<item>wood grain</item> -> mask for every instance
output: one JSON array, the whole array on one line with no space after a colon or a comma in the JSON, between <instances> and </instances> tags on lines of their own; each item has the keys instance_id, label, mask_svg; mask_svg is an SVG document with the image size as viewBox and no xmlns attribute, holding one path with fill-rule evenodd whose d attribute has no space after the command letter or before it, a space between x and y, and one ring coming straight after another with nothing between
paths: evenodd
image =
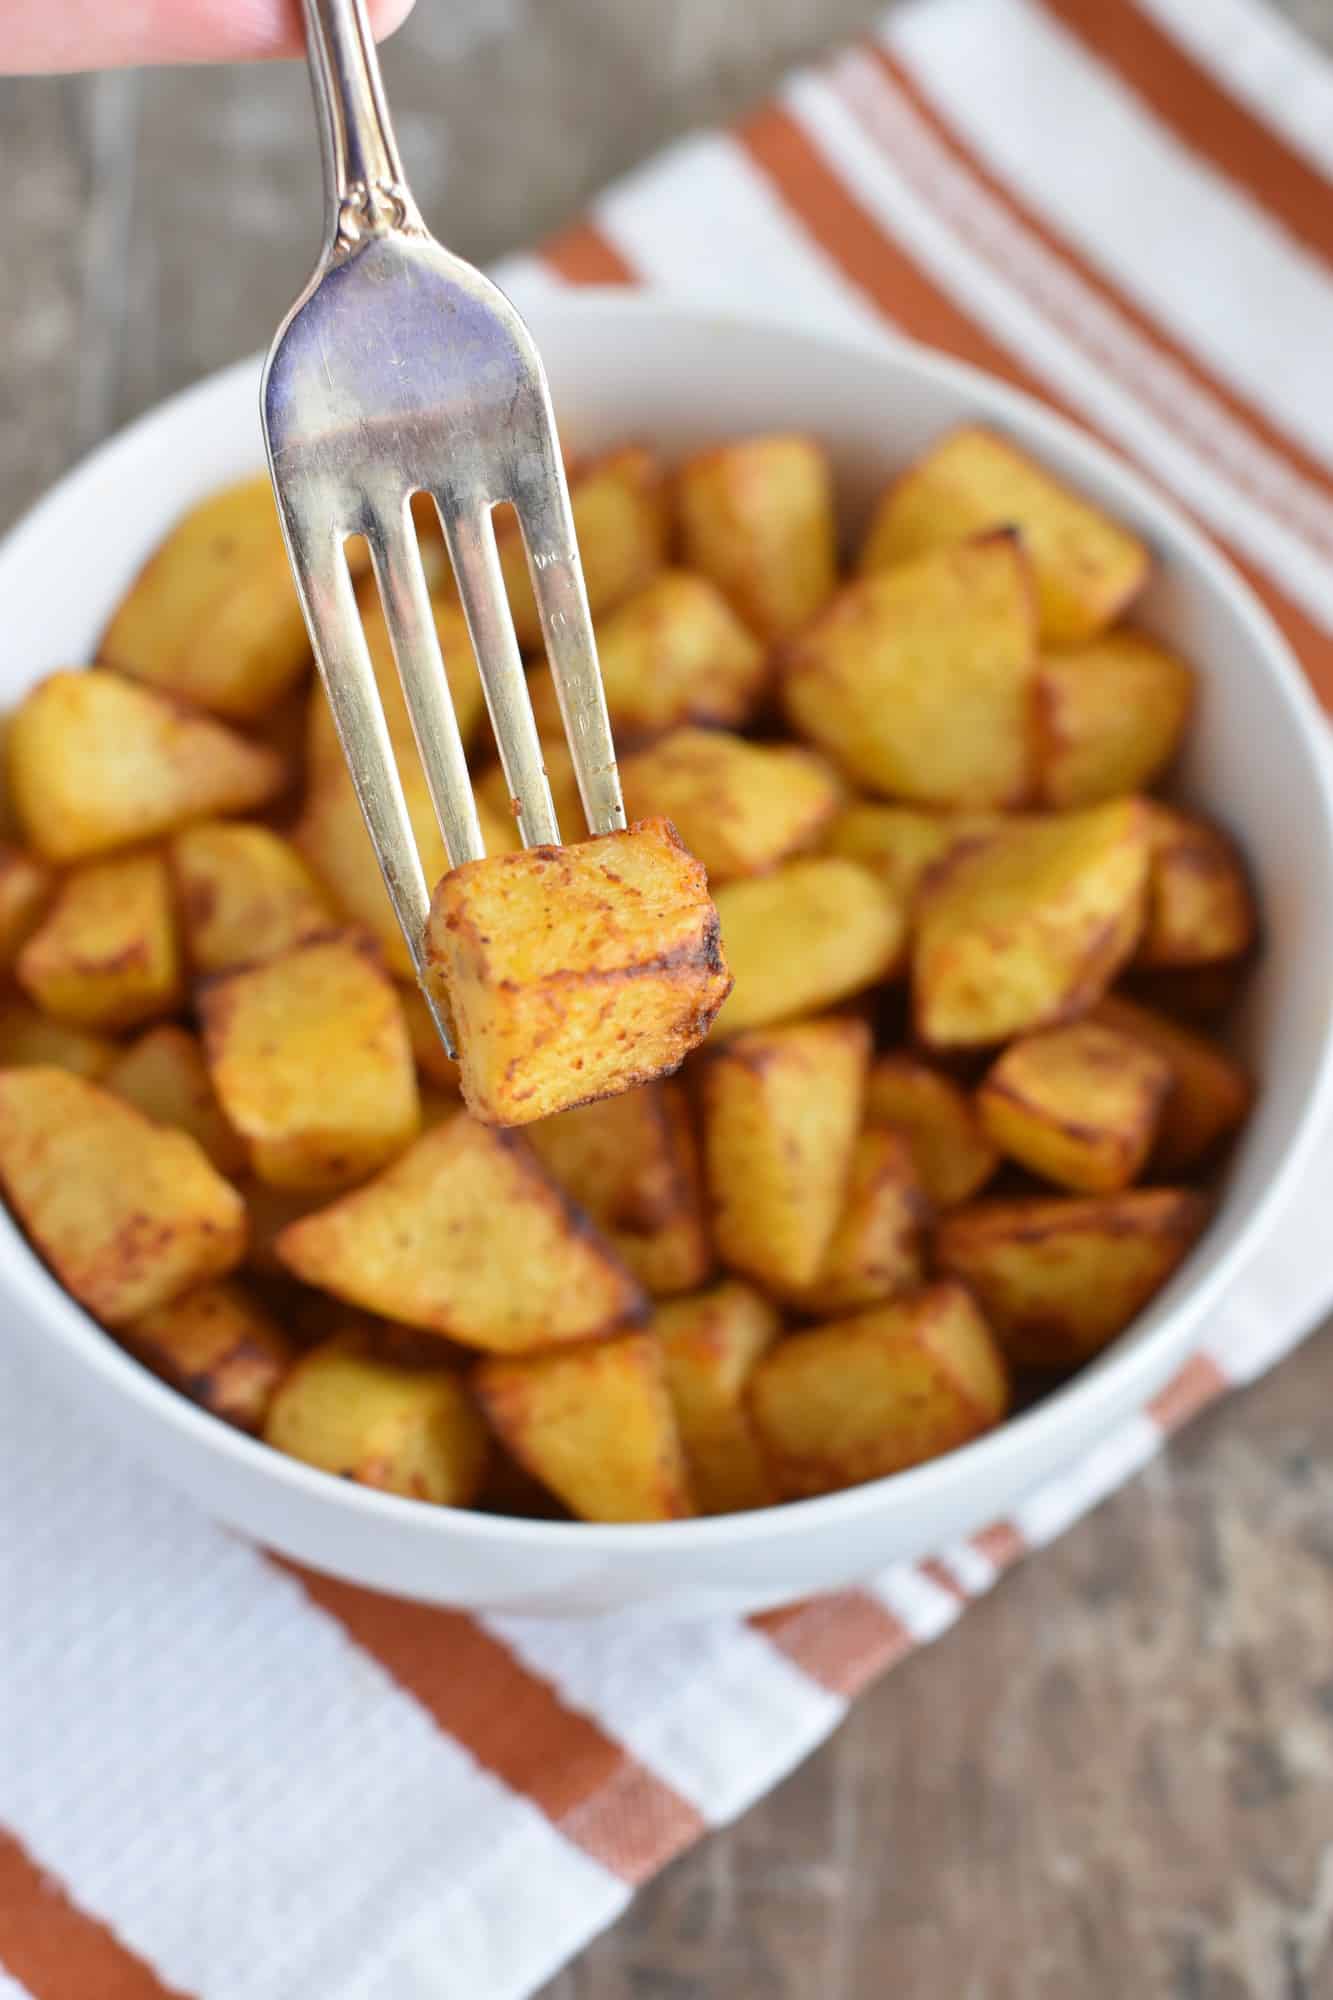
<instances>
[{"instance_id":1,"label":"wood grain","mask_svg":"<svg viewBox=\"0 0 1333 2000\"><path fill-rule=\"evenodd\" d=\"M1148 1474L1007 1581L940 1643L901 1665L859 1703L836 1739L734 1828L703 1843L639 1896L626 1918L544 1991L551 2000L1158 2000L1324 2000L1333 1984L1333 1337L1325 1332L1271 1379L1197 1423ZM0 332L0 525L9 521L89 445L169 391L263 344L303 277L317 238L319 195L305 75L282 67L0 83L0 168L25 197L7 208L7 278ZM864 21L866 0L674 0L422 0L385 55L409 172L426 211L450 242L475 258L499 255L565 219L601 184L688 127L735 113L787 68ZM1284 0L1288 13L1333 46L1333 0Z\"/></svg>"}]
</instances>

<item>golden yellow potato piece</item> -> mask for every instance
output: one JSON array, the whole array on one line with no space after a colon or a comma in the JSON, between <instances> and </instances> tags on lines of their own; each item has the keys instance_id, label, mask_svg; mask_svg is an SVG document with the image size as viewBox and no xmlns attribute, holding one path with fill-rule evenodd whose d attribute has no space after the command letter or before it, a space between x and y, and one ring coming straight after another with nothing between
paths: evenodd
<instances>
[{"instance_id":1,"label":"golden yellow potato piece","mask_svg":"<svg viewBox=\"0 0 1333 2000\"><path fill-rule=\"evenodd\" d=\"M1007 1412L1009 1396L1006 1368L992 1333L963 1287L940 1282L878 1307L797 1335L779 1344L756 1368L750 1388L750 1410L769 1466L785 1498L799 1498L835 1491L894 1473L949 1452L994 1427Z\"/></svg>"},{"instance_id":2,"label":"golden yellow potato piece","mask_svg":"<svg viewBox=\"0 0 1333 2000\"><path fill-rule=\"evenodd\" d=\"M648 582L666 561L669 515L664 470L654 452L633 444L587 461L570 476L570 498L590 609L597 618ZM542 646L541 628L517 519L511 509L499 509L496 520L497 544L517 639L524 652L537 652ZM446 592L453 588L450 576L440 586Z\"/></svg>"},{"instance_id":3,"label":"golden yellow potato piece","mask_svg":"<svg viewBox=\"0 0 1333 2000\"><path fill-rule=\"evenodd\" d=\"M1217 828L1189 814L1150 801L1152 851L1144 928L1137 955L1140 965L1157 968L1214 964L1242 956L1254 942L1258 918L1242 858L1232 841Z\"/></svg>"},{"instance_id":4,"label":"golden yellow potato piece","mask_svg":"<svg viewBox=\"0 0 1333 2000\"><path fill-rule=\"evenodd\" d=\"M240 1282L229 1279L207 1284L152 1309L126 1326L121 1336L126 1346L162 1379L219 1418L249 1433L261 1430L275 1391L296 1358L296 1348L273 1316Z\"/></svg>"},{"instance_id":5,"label":"golden yellow potato piece","mask_svg":"<svg viewBox=\"0 0 1333 2000\"><path fill-rule=\"evenodd\" d=\"M580 1519L607 1522L660 1521L687 1517L695 1512L681 1442L665 1381L660 1347L651 1335L641 1332L554 1353L483 1361L474 1373L474 1386L486 1415L508 1451Z\"/></svg>"},{"instance_id":6,"label":"golden yellow potato piece","mask_svg":"<svg viewBox=\"0 0 1333 2000\"><path fill-rule=\"evenodd\" d=\"M271 749L241 737L221 723L112 673L94 669L58 672L36 685L12 716L7 738L10 782L17 811L29 842L48 860L68 863L155 838L202 818L250 811L277 796L287 780L283 762Z\"/></svg>"},{"instance_id":7,"label":"golden yellow potato piece","mask_svg":"<svg viewBox=\"0 0 1333 2000\"><path fill-rule=\"evenodd\" d=\"M400 979L416 981L412 958L390 902L347 767L341 760L329 766L312 782L291 839L347 922L368 930L379 944L390 968ZM436 881L449 864L420 763L404 759L398 767L426 881ZM518 843L513 820L495 817L478 794L478 811L487 853L504 851Z\"/></svg>"},{"instance_id":8,"label":"golden yellow potato piece","mask_svg":"<svg viewBox=\"0 0 1333 2000\"><path fill-rule=\"evenodd\" d=\"M586 1212L646 1290L658 1297L689 1290L705 1282L714 1262L704 1206L701 1168L684 1093L679 1084L653 1083L555 1115L526 1128L532 1147L554 1178Z\"/></svg>"},{"instance_id":9,"label":"golden yellow potato piece","mask_svg":"<svg viewBox=\"0 0 1333 2000\"><path fill-rule=\"evenodd\" d=\"M436 887L428 928L427 955L443 982L456 1024L463 1098L474 1115L496 1124L522 1124L673 1071L707 1031L730 986L703 869L684 849L667 821L652 820L572 847L542 847L474 862L446 874Z\"/></svg>"},{"instance_id":10,"label":"golden yellow potato piece","mask_svg":"<svg viewBox=\"0 0 1333 2000\"><path fill-rule=\"evenodd\" d=\"M999 1153L982 1126L972 1096L958 1082L904 1051L883 1056L872 1064L867 1085L866 1114L869 1123L887 1125L906 1140L923 1192L933 1208L947 1208L969 1199L991 1178L999 1163Z\"/></svg>"},{"instance_id":11,"label":"golden yellow potato piece","mask_svg":"<svg viewBox=\"0 0 1333 2000\"><path fill-rule=\"evenodd\" d=\"M382 602L372 579L358 594L361 620L391 741L400 765L419 762L414 733L394 656ZM438 594L430 601L459 732L465 745L470 741L484 713L484 694L465 620L457 601ZM322 683L316 678L309 691L306 736L306 763L313 779L332 762L343 762L343 753Z\"/></svg>"},{"instance_id":12,"label":"golden yellow potato piece","mask_svg":"<svg viewBox=\"0 0 1333 2000\"><path fill-rule=\"evenodd\" d=\"M1194 1189L1154 1188L1083 1197L1037 1197L984 1201L948 1214L938 1227L935 1246L937 1265L969 1286L1015 1365L1066 1370L1094 1356L1128 1325L1167 1281L1201 1234L1209 1213L1208 1199Z\"/></svg>"},{"instance_id":13,"label":"golden yellow potato piece","mask_svg":"<svg viewBox=\"0 0 1333 2000\"><path fill-rule=\"evenodd\" d=\"M189 960L198 973L214 974L272 957L330 929L335 919L331 901L304 859L292 844L267 827L239 822L209 822L185 830L172 841L170 857Z\"/></svg>"},{"instance_id":14,"label":"golden yellow potato piece","mask_svg":"<svg viewBox=\"0 0 1333 2000\"><path fill-rule=\"evenodd\" d=\"M831 468L825 451L815 440L801 436L772 435L726 443L692 456L678 470L676 493L685 565L711 578L754 632L767 643L785 638L821 609L836 583L836 529Z\"/></svg>"},{"instance_id":15,"label":"golden yellow potato piece","mask_svg":"<svg viewBox=\"0 0 1333 2000\"><path fill-rule=\"evenodd\" d=\"M366 1177L407 1147L420 1129L420 1107L412 1050L398 995L372 943L354 934L333 934L210 982L200 992L199 1007L210 1074L225 1115L247 1142L258 1178L296 1189L338 1189Z\"/></svg>"},{"instance_id":16,"label":"golden yellow potato piece","mask_svg":"<svg viewBox=\"0 0 1333 2000\"><path fill-rule=\"evenodd\" d=\"M12 968L20 949L37 926L48 907L55 891L55 878L50 868L40 860L15 848L0 845L0 969Z\"/></svg>"},{"instance_id":17,"label":"golden yellow potato piece","mask_svg":"<svg viewBox=\"0 0 1333 2000\"><path fill-rule=\"evenodd\" d=\"M34 1245L71 1295L109 1326L123 1326L166 1301L233 1268L244 1255L246 1228L243 1199L215 1170L192 1137L156 1125L97 1085L60 1069L35 1067L0 1070L0 1184Z\"/></svg>"},{"instance_id":18,"label":"golden yellow potato piece","mask_svg":"<svg viewBox=\"0 0 1333 2000\"><path fill-rule=\"evenodd\" d=\"M686 723L737 728L750 719L769 678L766 652L712 581L686 570L667 569L598 624L598 651L606 702L618 739L634 740ZM529 675L529 687L540 734L558 738L563 728L549 667L541 663Z\"/></svg>"},{"instance_id":19,"label":"golden yellow potato piece","mask_svg":"<svg viewBox=\"0 0 1333 2000\"><path fill-rule=\"evenodd\" d=\"M763 872L801 850L813 846L840 802L842 787L836 774L817 753L787 744L758 744L721 730L679 728L620 762L626 806L632 817L664 816L672 821L688 849L704 864L711 884Z\"/></svg>"},{"instance_id":20,"label":"golden yellow potato piece","mask_svg":"<svg viewBox=\"0 0 1333 2000\"><path fill-rule=\"evenodd\" d=\"M369 1351L357 1337L335 1336L298 1360L272 1398L264 1428L265 1441L290 1456L340 1477L384 1491L445 1506L466 1506L476 1497L485 1475L489 1448L485 1425L465 1386L451 1368L402 1366Z\"/></svg>"},{"instance_id":21,"label":"golden yellow potato piece","mask_svg":"<svg viewBox=\"0 0 1333 2000\"><path fill-rule=\"evenodd\" d=\"M220 1173L232 1179L242 1175L250 1164L247 1147L224 1115L215 1094L198 1037L175 1023L162 1023L146 1032L128 1048L117 1052L102 1079L106 1087L158 1124L177 1127L193 1136Z\"/></svg>"},{"instance_id":22,"label":"golden yellow potato piece","mask_svg":"<svg viewBox=\"0 0 1333 2000\"><path fill-rule=\"evenodd\" d=\"M935 872L917 910L913 959L914 1003L917 1029L924 1042L939 1047L984 1046L1076 1015L1096 1002L1134 950L1140 934L1150 852L1149 818L1142 802L1129 799L1047 818L1015 819L978 846L960 848Z\"/></svg>"},{"instance_id":23,"label":"golden yellow potato piece","mask_svg":"<svg viewBox=\"0 0 1333 2000\"><path fill-rule=\"evenodd\" d=\"M268 472L209 495L184 516L141 571L99 642L98 661L231 718L248 721L264 713L307 669L310 659L308 635L291 575Z\"/></svg>"},{"instance_id":24,"label":"golden yellow potato piece","mask_svg":"<svg viewBox=\"0 0 1333 2000\"><path fill-rule=\"evenodd\" d=\"M715 898L724 949L734 988L719 1017L718 1033L729 1034L820 1011L878 983L898 970L906 934L905 909L863 866L833 857L798 859L768 875L722 885Z\"/></svg>"},{"instance_id":25,"label":"golden yellow potato piece","mask_svg":"<svg viewBox=\"0 0 1333 2000\"><path fill-rule=\"evenodd\" d=\"M607 1334L644 1316L647 1301L628 1271L549 1176L520 1134L494 1131L460 1112L425 1132L411 1149L365 1187L283 1229L276 1240L279 1257L293 1274L364 1310L477 1348L509 1353Z\"/></svg>"},{"instance_id":26,"label":"golden yellow potato piece","mask_svg":"<svg viewBox=\"0 0 1333 2000\"><path fill-rule=\"evenodd\" d=\"M1145 584L1150 564L1149 551L1136 536L1073 491L1002 436L979 426L965 426L948 434L890 486L877 507L861 557L861 570L870 573L964 538L1007 527L1019 530L1035 572L1041 638L1051 646L1074 646L1094 638L1119 617Z\"/></svg>"},{"instance_id":27,"label":"golden yellow potato piece","mask_svg":"<svg viewBox=\"0 0 1333 2000\"><path fill-rule=\"evenodd\" d=\"M57 1067L94 1081L102 1077L119 1054L115 1041L57 1021L33 1007L23 998L0 1001L0 1068L31 1067Z\"/></svg>"},{"instance_id":28,"label":"golden yellow potato piece","mask_svg":"<svg viewBox=\"0 0 1333 2000\"><path fill-rule=\"evenodd\" d=\"M1064 810L1148 789L1168 766L1177 751L1192 711L1195 677L1187 664L1140 632L1122 629L1109 631L1090 643L1041 659L1037 682L1039 794L1044 804Z\"/></svg>"},{"instance_id":29,"label":"golden yellow potato piece","mask_svg":"<svg viewBox=\"0 0 1333 2000\"><path fill-rule=\"evenodd\" d=\"M1117 994L1105 998L1091 1015L1094 1020L1137 1041L1161 1055L1170 1066L1173 1082L1162 1109L1152 1161L1153 1172L1176 1174L1197 1168L1242 1127L1254 1096L1254 1084L1241 1064L1224 1050L1188 1028Z\"/></svg>"},{"instance_id":30,"label":"golden yellow potato piece","mask_svg":"<svg viewBox=\"0 0 1333 2000\"><path fill-rule=\"evenodd\" d=\"M16 970L20 984L44 1011L69 1024L106 1031L133 1026L174 1011L182 996L183 983L168 869L160 855L133 855L90 863L66 875L50 912L19 953Z\"/></svg>"},{"instance_id":31,"label":"golden yellow potato piece","mask_svg":"<svg viewBox=\"0 0 1333 2000\"><path fill-rule=\"evenodd\" d=\"M825 852L859 863L883 880L898 905L908 910L931 869L964 844L978 844L1004 822L996 814L939 812L915 808L860 802L844 807L834 819L822 843Z\"/></svg>"},{"instance_id":32,"label":"golden yellow potato piece","mask_svg":"<svg viewBox=\"0 0 1333 2000\"><path fill-rule=\"evenodd\" d=\"M723 1045L704 1066L702 1080L705 1163L716 1245L723 1263L777 1291L810 1285L818 1278L845 1204L862 1112L871 1035L864 1021L832 1017L788 1027L752 1031Z\"/></svg>"},{"instance_id":33,"label":"golden yellow potato piece","mask_svg":"<svg viewBox=\"0 0 1333 2000\"><path fill-rule=\"evenodd\" d=\"M871 1125L858 1136L853 1153L844 1205L815 1279L807 1286L793 1286L784 1293L784 1301L808 1316L826 1318L879 1304L919 1285L924 1279L924 1234L932 1212L923 1192L907 1139L889 1127Z\"/></svg>"},{"instance_id":34,"label":"golden yellow potato piece","mask_svg":"<svg viewBox=\"0 0 1333 2000\"><path fill-rule=\"evenodd\" d=\"M1019 804L1032 790L1035 743L1036 636L1030 573L1022 545L1013 533L1001 532L933 550L908 563L864 577L844 587L825 613L794 640L783 661L782 692L786 712L796 731L830 755L865 790L925 805L981 808Z\"/></svg>"},{"instance_id":35,"label":"golden yellow potato piece","mask_svg":"<svg viewBox=\"0 0 1333 2000\"><path fill-rule=\"evenodd\" d=\"M1012 1043L992 1067L977 1092L977 1105L986 1131L1003 1153L1047 1180L1078 1192L1107 1193L1124 1188L1137 1178L1152 1149L1172 1073L1166 1058L1140 1041L1092 1020L1042 1031Z\"/></svg>"},{"instance_id":36,"label":"golden yellow potato piece","mask_svg":"<svg viewBox=\"0 0 1333 2000\"><path fill-rule=\"evenodd\" d=\"M609 612L646 584L666 562L670 510L666 474L658 455L641 445L630 445L605 453L576 468L570 482L571 504L590 608L595 618Z\"/></svg>"},{"instance_id":37,"label":"golden yellow potato piece","mask_svg":"<svg viewBox=\"0 0 1333 2000\"><path fill-rule=\"evenodd\" d=\"M654 1313L653 1332L661 1347L667 1383L699 1512L720 1515L770 1505L779 1497L759 1451L745 1398L753 1369L778 1336L781 1320L772 1304L749 1286L729 1279L705 1291L664 1303Z\"/></svg>"}]
</instances>

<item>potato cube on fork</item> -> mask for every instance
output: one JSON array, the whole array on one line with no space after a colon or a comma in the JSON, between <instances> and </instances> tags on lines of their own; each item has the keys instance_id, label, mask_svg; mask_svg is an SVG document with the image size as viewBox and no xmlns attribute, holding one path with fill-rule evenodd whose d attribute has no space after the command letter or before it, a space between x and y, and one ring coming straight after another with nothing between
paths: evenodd
<instances>
[{"instance_id":1,"label":"potato cube on fork","mask_svg":"<svg viewBox=\"0 0 1333 2000\"><path fill-rule=\"evenodd\" d=\"M428 235L406 185L361 0L305 0L308 53L322 129L329 214L326 240L314 276L277 333L263 382L263 426L280 515L316 658L365 819L420 981L447 1046L452 1032L443 995L427 973L425 942L431 887L423 877L345 558L349 539L365 537L424 771L452 868L484 856L484 847L466 759L449 692L411 512L414 495L429 494L438 511L524 846L561 841L497 553L493 508L512 502L522 532L546 650L589 832L605 835L625 828L625 815L567 489L544 371L527 327L498 287Z\"/></svg>"}]
</instances>

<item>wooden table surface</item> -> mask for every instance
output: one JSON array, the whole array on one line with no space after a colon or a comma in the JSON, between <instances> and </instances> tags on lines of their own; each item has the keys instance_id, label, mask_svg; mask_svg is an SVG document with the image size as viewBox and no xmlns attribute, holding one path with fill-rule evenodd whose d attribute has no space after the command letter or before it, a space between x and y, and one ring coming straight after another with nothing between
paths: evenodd
<instances>
[{"instance_id":1,"label":"wooden table surface","mask_svg":"<svg viewBox=\"0 0 1333 2000\"><path fill-rule=\"evenodd\" d=\"M1333 1339L1326 1331L1268 1381L1196 1423L1148 1472L864 1697L837 1737L765 1803L668 1870L541 2000L1310 2000L1333 1995ZM0 524L86 449L161 395L263 343L305 272L317 238L318 178L303 74L292 67L0 83L0 175L24 197L7 205L4 311L0 324ZM419 0L416 17L387 53L386 68L408 165L425 211L464 253L493 257L560 221L602 182L686 126L735 112L785 68L865 19L865 0L674 0ZM1333 48L1333 0L1283 0L1288 11Z\"/></svg>"}]
</instances>

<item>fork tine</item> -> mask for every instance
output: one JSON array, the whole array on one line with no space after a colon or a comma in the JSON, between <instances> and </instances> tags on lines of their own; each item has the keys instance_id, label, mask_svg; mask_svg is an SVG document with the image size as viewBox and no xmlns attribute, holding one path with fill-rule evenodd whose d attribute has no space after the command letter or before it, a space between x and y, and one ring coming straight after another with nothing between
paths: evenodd
<instances>
[{"instance_id":1,"label":"fork tine","mask_svg":"<svg viewBox=\"0 0 1333 2000\"><path fill-rule=\"evenodd\" d=\"M397 520L376 517L369 532L372 563L383 603L386 621L423 769L451 866L483 856L485 850L469 773L444 664L415 531L406 501Z\"/></svg>"},{"instance_id":2,"label":"fork tine","mask_svg":"<svg viewBox=\"0 0 1333 2000\"><path fill-rule=\"evenodd\" d=\"M515 801L521 838L526 846L560 843L560 835L496 547L493 519L488 508L460 514L441 503L441 519L481 677L496 743L511 798Z\"/></svg>"},{"instance_id":3,"label":"fork tine","mask_svg":"<svg viewBox=\"0 0 1333 2000\"><path fill-rule=\"evenodd\" d=\"M551 672L588 827L593 835L624 829L626 817L581 562L579 558L564 469L556 451L548 451L539 472L516 502Z\"/></svg>"},{"instance_id":4,"label":"fork tine","mask_svg":"<svg viewBox=\"0 0 1333 2000\"><path fill-rule=\"evenodd\" d=\"M309 534L290 510L283 509L288 546L317 663L355 789L392 904L413 958L420 984L448 1052L455 1055L452 1029L425 969L425 938L430 900L362 626L344 550L332 533Z\"/></svg>"}]
</instances>

